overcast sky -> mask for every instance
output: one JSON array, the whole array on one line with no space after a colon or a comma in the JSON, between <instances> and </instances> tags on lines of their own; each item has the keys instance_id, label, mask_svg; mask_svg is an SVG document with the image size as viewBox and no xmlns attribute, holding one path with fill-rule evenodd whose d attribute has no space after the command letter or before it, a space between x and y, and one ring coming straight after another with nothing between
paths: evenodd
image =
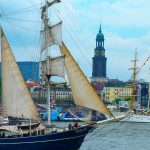
<instances>
[{"instance_id":1,"label":"overcast sky","mask_svg":"<svg viewBox=\"0 0 150 150\"><path fill-rule=\"evenodd\" d=\"M63 2L55 7L54 10L50 11L50 17L54 13L58 13L58 16L64 21L63 32L64 36L63 37L67 44L71 52L80 66L88 77L90 77L92 73L92 58L94 55L95 42L96 34L98 33L100 21L101 19L102 27L102 31L105 36L105 45L107 61L107 76L110 78L117 78L121 80L128 80L131 76L131 71L127 70L134 65L129 61L134 58L135 47L137 48L138 56L138 66L140 67L144 62L150 54L150 14L149 16L150 1L148 0L78 0L63 0ZM0 11L2 16L0 19L0 24L3 26L4 30L17 59L17 60L21 61L26 60L39 60L38 54L39 40L39 32L41 27L40 12L40 0L27 0L23 1L17 0L5 1L7 0L0 0ZM137 79L144 79L150 81L149 69L149 61L147 64L139 74Z\"/></svg>"}]
</instances>

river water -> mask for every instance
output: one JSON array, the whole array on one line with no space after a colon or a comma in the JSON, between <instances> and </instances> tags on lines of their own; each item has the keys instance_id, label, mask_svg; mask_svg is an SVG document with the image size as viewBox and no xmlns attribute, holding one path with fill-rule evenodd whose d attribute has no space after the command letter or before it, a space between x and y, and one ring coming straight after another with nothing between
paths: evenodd
<instances>
[{"instance_id":1,"label":"river water","mask_svg":"<svg viewBox=\"0 0 150 150\"><path fill-rule=\"evenodd\" d=\"M122 122L118 122L116 123L112 123L105 125L98 126L100 127L91 133L89 133L85 139L85 141L82 145L80 149L81 150L150 150L150 124L148 123L132 123Z\"/></svg>"}]
</instances>

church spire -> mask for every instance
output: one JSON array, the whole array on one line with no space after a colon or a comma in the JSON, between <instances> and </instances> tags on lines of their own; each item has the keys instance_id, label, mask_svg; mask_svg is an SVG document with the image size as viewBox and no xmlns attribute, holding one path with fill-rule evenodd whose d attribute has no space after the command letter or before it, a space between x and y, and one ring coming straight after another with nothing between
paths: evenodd
<instances>
[{"instance_id":1,"label":"church spire","mask_svg":"<svg viewBox=\"0 0 150 150\"><path fill-rule=\"evenodd\" d=\"M96 49L104 49L104 36L102 32L101 25L101 20L100 23L99 32L97 33L96 40Z\"/></svg>"},{"instance_id":2,"label":"church spire","mask_svg":"<svg viewBox=\"0 0 150 150\"><path fill-rule=\"evenodd\" d=\"M101 33L102 32L101 27L101 22L100 20L100 24L99 33Z\"/></svg>"},{"instance_id":3,"label":"church spire","mask_svg":"<svg viewBox=\"0 0 150 150\"><path fill-rule=\"evenodd\" d=\"M93 68L92 77L99 77L106 78L106 64L107 58L105 56L104 39L105 41L104 37L104 34L102 33L101 22L100 20L99 29L99 30L96 36L96 47L94 51L93 64Z\"/></svg>"}]
</instances>

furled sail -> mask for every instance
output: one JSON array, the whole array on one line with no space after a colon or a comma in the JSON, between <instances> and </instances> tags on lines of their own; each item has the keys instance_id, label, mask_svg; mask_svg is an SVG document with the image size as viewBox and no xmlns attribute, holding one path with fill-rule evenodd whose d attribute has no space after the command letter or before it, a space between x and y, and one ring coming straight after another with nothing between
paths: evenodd
<instances>
[{"instance_id":1,"label":"furled sail","mask_svg":"<svg viewBox=\"0 0 150 150\"><path fill-rule=\"evenodd\" d=\"M13 54L11 49L9 45L3 30L1 30L1 42L2 46L1 51L2 71L2 96L4 105L6 110L5 114L6 114L9 116L23 118L38 120L38 114L36 108L28 90L26 86L25 82L19 69Z\"/></svg>"},{"instance_id":2,"label":"furled sail","mask_svg":"<svg viewBox=\"0 0 150 150\"><path fill-rule=\"evenodd\" d=\"M78 105L93 109L102 113L107 114L110 116L114 116L112 114L104 104L103 102L93 88L86 77L85 76L79 67L70 53L64 43L62 43L62 47L60 48L63 55L64 53L65 57L65 66L67 74L71 87L75 103Z\"/></svg>"},{"instance_id":3,"label":"furled sail","mask_svg":"<svg viewBox=\"0 0 150 150\"><path fill-rule=\"evenodd\" d=\"M65 77L64 66L64 56L58 56L60 57L50 58L47 60L41 61L41 66L42 74L45 74L51 76L57 76L65 78L63 77Z\"/></svg>"},{"instance_id":4,"label":"furled sail","mask_svg":"<svg viewBox=\"0 0 150 150\"><path fill-rule=\"evenodd\" d=\"M42 31L41 32L41 39L42 41L41 46L41 50L42 50L46 49L47 45L48 42L48 46L55 45L53 44L62 45L62 22L59 22L59 23L53 26L50 26L46 29Z\"/></svg>"}]
</instances>

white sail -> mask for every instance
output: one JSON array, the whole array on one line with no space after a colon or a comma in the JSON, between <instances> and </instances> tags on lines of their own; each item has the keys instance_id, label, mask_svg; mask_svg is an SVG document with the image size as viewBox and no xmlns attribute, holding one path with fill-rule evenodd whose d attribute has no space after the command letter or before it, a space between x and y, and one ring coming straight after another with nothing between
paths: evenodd
<instances>
[{"instance_id":1,"label":"white sail","mask_svg":"<svg viewBox=\"0 0 150 150\"><path fill-rule=\"evenodd\" d=\"M45 60L41 62L41 67L42 73L50 76L57 76L65 78L63 77L65 77L64 66L64 56L61 56L57 57L48 59L50 60Z\"/></svg>"},{"instance_id":2,"label":"white sail","mask_svg":"<svg viewBox=\"0 0 150 150\"><path fill-rule=\"evenodd\" d=\"M109 110L104 104L103 102L93 88L86 77L85 76L77 64L68 50L64 43L62 43L62 47L60 48L63 55L64 53L65 57L65 66L67 74L71 87L73 95L74 100L76 104L82 106L87 107L105 114L108 114L109 116L113 116L112 114Z\"/></svg>"},{"instance_id":3,"label":"white sail","mask_svg":"<svg viewBox=\"0 0 150 150\"><path fill-rule=\"evenodd\" d=\"M41 46L41 50L42 50L46 49L47 45L47 42L49 46L56 44L61 46L62 44L62 22L59 23L53 26L49 26L48 29L46 29L42 31L41 32L41 39L42 41ZM47 34L49 35L46 35Z\"/></svg>"},{"instance_id":4,"label":"white sail","mask_svg":"<svg viewBox=\"0 0 150 150\"><path fill-rule=\"evenodd\" d=\"M26 86L25 82L19 69L13 54L11 49L9 45L5 35L3 31L1 31L1 46L2 44L1 52L2 70L2 95L3 101L6 111L5 113L9 116L16 117L32 119L37 120L38 118L38 114L36 108L28 90Z\"/></svg>"}]
</instances>

